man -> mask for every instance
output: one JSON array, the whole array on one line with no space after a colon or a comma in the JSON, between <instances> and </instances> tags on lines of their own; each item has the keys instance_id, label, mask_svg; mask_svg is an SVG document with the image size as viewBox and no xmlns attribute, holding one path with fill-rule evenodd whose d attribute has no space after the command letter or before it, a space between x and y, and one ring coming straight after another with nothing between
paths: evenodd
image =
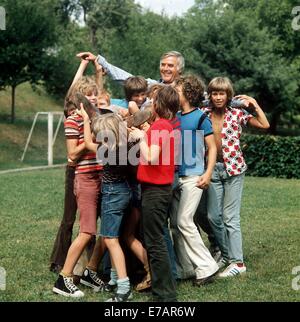
<instances>
[{"instance_id":1,"label":"man","mask_svg":"<svg viewBox=\"0 0 300 322\"><path fill-rule=\"evenodd\" d=\"M177 78L183 73L185 63L184 58L180 52L174 51L170 51L163 54L160 59L160 71L161 79L158 81L148 78L147 77L148 86L158 82L170 85L172 85ZM97 60L111 78L116 81L122 82L133 75L107 62L105 58L100 55L96 56L89 52L82 52L77 55L78 57L93 61Z\"/></svg>"}]
</instances>

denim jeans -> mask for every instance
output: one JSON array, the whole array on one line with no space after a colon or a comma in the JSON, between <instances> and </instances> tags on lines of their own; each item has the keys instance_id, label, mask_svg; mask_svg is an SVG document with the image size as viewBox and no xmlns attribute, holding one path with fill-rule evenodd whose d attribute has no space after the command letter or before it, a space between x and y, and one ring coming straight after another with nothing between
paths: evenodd
<instances>
[{"instance_id":1,"label":"denim jeans","mask_svg":"<svg viewBox=\"0 0 300 322\"><path fill-rule=\"evenodd\" d=\"M120 228L124 213L129 204L131 196L131 190L129 185L126 180L125 182L111 183L102 183L102 191L101 220L100 235L104 237L118 238L120 234Z\"/></svg>"},{"instance_id":2,"label":"denim jeans","mask_svg":"<svg viewBox=\"0 0 300 322\"><path fill-rule=\"evenodd\" d=\"M244 178L245 174L234 176L229 176L225 169L224 164L218 162L214 169L210 185L208 191L208 217L211 224L222 254L223 258L232 262L243 262L242 239L240 224L240 214L241 202Z\"/></svg>"}]
</instances>

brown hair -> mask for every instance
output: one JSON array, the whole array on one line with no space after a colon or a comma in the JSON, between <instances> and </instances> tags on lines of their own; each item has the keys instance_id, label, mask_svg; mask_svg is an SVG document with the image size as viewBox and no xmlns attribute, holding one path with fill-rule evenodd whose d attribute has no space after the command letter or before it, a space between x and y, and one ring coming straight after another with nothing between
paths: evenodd
<instances>
[{"instance_id":1,"label":"brown hair","mask_svg":"<svg viewBox=\"0 0 300 322\"><path fill-rule=\"evenodd\" d=\"M146 94L148 95L146 96L150 99L153 99L158 89L162 88L164 85L160 83L156 83L158 84L154 84L149 87Z\"/></svg>"},{"instance_id":2,"label":"brown hair","mask_svg":"<svg viewBox=\"0 0 300 322\"><path fill-rule=\"evenodd\" d=\"M213 91L222 91L226 92L227 96L227 99L230 100L233 98L234 94L234 92L232 83L229 78L225 77L215 77L215 78L211 80L208 86L208 91L209 97L210 97Z\"/></svg>"},{"instance_id":3,"label":"brown hair","mask_svg":"<svg viewBox=\"0 0 300 322\"><path fill-rule=\"evenodd\" d=\"M177 92L173 87L169 85L162 86L164 87L158 89L154 98L154 109L157 115L161 118L170 119L174 118L178 110L179 110L180 104L179 96Z\"/></svg>"},{"instance_id":4,"label":"brown hair","mask_svg":"<svg viewBox=\"0 0 300 322\"><path fill-rule=\"evenodd\" d=\"M127 78L124 82L124 89L126 100L128 101L132 100L132 96L135 94L138 94L142 92L146 92L148 87L148 86L147 82L145 78L141 76L134 76Z\"/></svg>"},{"instance_id":5,"label":"brown hair","mask_svg":"<svg viewBox=\"0 0 300 322\"><path fill-rule=\"evenodd\" d=\"M104 89L99 93L98 98L98 99L103 98L107 101L107 105L109 106L111 104L110 101L111 96L110 96L109 92Z\"/></svg>"},{"instance_id":6,"label":"brown hair","mask_svg":"<svg viewBox=\"0 0 300 322\"><path fill-rule=\"evenodd\" d=\"M200 102L204 99L205 84L204 83L200 78L195 75L186 75L188 76L183 76L176 80L175 83L175 87L180 86L182 87L182 93L187 100L190 104L191 106L195 107L199 106Z\"/></svg>"}]
</instances>

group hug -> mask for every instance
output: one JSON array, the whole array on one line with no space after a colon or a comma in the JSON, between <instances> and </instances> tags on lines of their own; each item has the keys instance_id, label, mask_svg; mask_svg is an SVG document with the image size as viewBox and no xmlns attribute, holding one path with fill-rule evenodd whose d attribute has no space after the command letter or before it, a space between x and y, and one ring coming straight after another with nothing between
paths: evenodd
<instances>
[{"instance_id":1,"label":"group hug","mask_svg":"<svg viewBox=\"0 0 300 322\"><path fill-rule=\"evenodd\" d=\"M58 274L52 291L58 294L76 298L84 296L84 288L88 287L100 292L106 292L108 302L125 302L133 299L136 292L152 291L153 302L177 302L176 285L182 280L191 280L191 287L203 287L219 278L234 278L247 273L243 253L240 215L244 178L247 167L241 148L240 140L243 126L268 130L269 123L263 111L255 99L247 95L235 95L232 83L229 78L217 75L206 85L198 75L184 74L184 57L178 51L170 51L161 55L159 67L161 79L155 80L133 75L109 63L103 56L85 52L79 53L80 65L65 98L64 108L65 120L64 124L68 163L66 167L64 213L56 238L50 260L50 270ZM133 259L124 249L124 245L143 267L143 276L137 283L128 275L128 262ZM105 87L104 77L109 77L124 87L124 99L114 99ZM95 67L95 76L85 76L84 72L89 63ZM77 214L79 221L79 233L72 241L72 233ZM104 280L100 267L107 269L109 278Z\"/></svg>"}]
</instances>

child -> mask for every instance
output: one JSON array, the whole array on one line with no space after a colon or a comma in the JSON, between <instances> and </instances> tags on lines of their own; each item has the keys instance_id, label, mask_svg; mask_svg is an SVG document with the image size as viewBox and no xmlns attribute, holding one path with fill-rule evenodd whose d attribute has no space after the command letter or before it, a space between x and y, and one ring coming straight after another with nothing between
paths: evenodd
<instances>
[{"instance_id":1,"label":"child","mask_svg":"<svg viewBox=\"0 0 300 322\"><path fill-rule=\"evenodd\" d=\"M181 133L181 163L178 170L179 179L177 184L174 189L171 214L172 222L172 228L175 251L179 262L179 267L182 266L182 274L186 276L193 275L189 270L191 265L186 265L186 261L190 261L194 270L194 274L197 278L193 281L195 286L201 286L213 280L213 277L218 270L218 266L206 247L196 226L193 219L202 195L203 189L207 189L215 163L216 157L216 148L211 123L204 113L197 108L202 98L204 91L204 83L197 77L192 75L179 78L175 83L175 87L179 93L181 110L177 115L180 121ZM206 170L204 166L205 144L207 148L208 160Z\"/></svg>"},{"instance_id":2,"label":"child","mask_svg":"<svg viewBox=\"0 0 300 322\"><path fill-rule=\"evenodd\" d=\"M174 148L173 127L169 120L175 117L175 115L179 108L179 97L175 89L170 86L165 86L158 90L154 99L152 112L155 116L155 120L147 132L147 141L143 132L137 129L132 132L132 135L140 139L140 149L141 157L138 169L138 179L141 183L142 187L142 224L145 243L149 258L152 283L152 293L156 301L176 301L176 296L175 281L172 275L170 262L166 243L164 237L164 228L166 224L168 216L168 208L171 197L172 185L174 177L175 162L174 157Z\"/></svg>"},{"instance_id":3,"label":"child","mask_svg":"<svg viewBox=\"0 0 300 322\"><path fill-rule=\"evenodd\" d=\"M97 204L100 191L102 172L102 166L97 162L95 153L87 151L83 138L83 120L81 116L77 114L70 115L65 123L65 130L67 141L68 159L76 162L74 188L77 203L80 214L80 231L78 235L74 240L68 250L67 256L64 265L54 286L53 291L64 296L77 297L81 297L85 294L74 285L73 274L74 268L79 258L87 245L96 233ZM100 260L103 249L101 239L98 239L89 263L82 276L80 282L98 291L104 287L104 284L97 274L97 265ZM93 79L89 77L80 77L71 87L68 93L68 103L76 101L75 91L82 93L91 104L97 102L98 89L97 85ZM82 60L81 66L87 63Z\"/></svg>"},{"instance_id":4,"label":"child","mask_svg":"<svg viewBox=\"0 0 300 322\"><path fill-rule=\"evenodd\" d=\"M92 121L92 128L93 134L97 139L98 143L93 143L90 127L90 121L88 115L82 107L81 111L84 121L84 138L87 149L96 153L101 154L105 157L101 193L102 191L101 220L100 236L101 235L109 251L112 265L111 274L111 280L108 285L111 289L116 288L116 292L114 296L107 301L114 302L126 302L132 297L129 279L127 275L125 260L124 254L119 242L120 230L121 223L126 209L128 207L131 196L131 190L127 181L127 165L121 165L121 160L119 157L120 150L127 146L127 131L126 126L121 117L113 113L101 116Z\"/></svg>"},{"instance_id":5,"label":"child","mask_svg":"<svg viewBox=\"0 0 300 322\"><path fill-rule=\"evenodd\" d=\"M234 95L233 87L231 81L225 77L216 77L208 84L208 93L212 106L204 109L212 122L217 148L217 161L212 176L211 183L208 190L208 217L211 223L223 257L219 266L225 266L228 262L229 264L223 272L218 275L221 277L230 277L242 274L246 272L246 268L244 261L242 247L242 238L240 226L240 211L243 185L245 173L247 167L240 146L240 138L242 131L242 127L248 124L253 127L264 129L269 128L269 123L264 113L256 101L251 97L244 95L240 95L235 98L243 100L245 107L255 112L256 116L251 115L244 109L231 107L229 104Z\"/></svg>"}]
</instances>

